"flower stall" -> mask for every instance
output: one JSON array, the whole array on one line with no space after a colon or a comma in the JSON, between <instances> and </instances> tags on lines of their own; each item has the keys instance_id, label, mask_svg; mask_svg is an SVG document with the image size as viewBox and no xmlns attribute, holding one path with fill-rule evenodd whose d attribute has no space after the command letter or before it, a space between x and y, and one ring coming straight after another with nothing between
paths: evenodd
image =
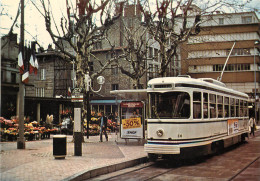
<instances>
[{"instance_id":1,"label":"flower stall","mask_svg":"<svg viewBox=\"0 0 260 181\"><path fill-rule=\"evenodd\" d=\"M53 129L46 129L46 128L41 126L38 122L34 121L33 122L24 124L24 136L27 141L39 140L41 139L50 138L50 134L56 134L58 133L58 129L57 128ZM16 118L9 120L2 117L0 117L1 129L0 135L1 137L1 141L16 141L18 136L19 130L18 123L17 125L18 121Z\"/></svg>"}]
</instances>

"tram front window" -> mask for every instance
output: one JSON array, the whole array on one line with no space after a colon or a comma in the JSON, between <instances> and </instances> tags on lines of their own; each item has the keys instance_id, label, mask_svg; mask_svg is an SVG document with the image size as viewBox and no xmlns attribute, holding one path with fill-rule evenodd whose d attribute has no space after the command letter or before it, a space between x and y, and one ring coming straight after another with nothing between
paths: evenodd
<instances>
[{"instance_id":1,"label":"tram front window","mask_svg":"<svg viewBox=\"0 0 260 181\"><path fill-rule=\"evenodd\" d=\"M180 119L189 118L190 116L190 97L188 93L184 92L169 92L167 93L152 93L150 94L151 112L151 116L149 117L156 119L162 118L167 119Z\"/></svg>"}]
</instances>

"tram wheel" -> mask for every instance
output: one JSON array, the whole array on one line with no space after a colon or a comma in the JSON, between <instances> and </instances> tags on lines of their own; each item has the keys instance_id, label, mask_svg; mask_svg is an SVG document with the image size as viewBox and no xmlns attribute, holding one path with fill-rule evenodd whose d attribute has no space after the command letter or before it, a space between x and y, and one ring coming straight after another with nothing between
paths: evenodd
<instances>
[{"instance_id":1,"label":"tram wheel","mask_svg":"<svg viewBox=\"0 0 260 181\"><path fill-rule=\"evenodd\" d=\"M158 155L154 154L148 153L148 157L149 161L154 162L158 159Z\"/></svg>"}]
</instances>

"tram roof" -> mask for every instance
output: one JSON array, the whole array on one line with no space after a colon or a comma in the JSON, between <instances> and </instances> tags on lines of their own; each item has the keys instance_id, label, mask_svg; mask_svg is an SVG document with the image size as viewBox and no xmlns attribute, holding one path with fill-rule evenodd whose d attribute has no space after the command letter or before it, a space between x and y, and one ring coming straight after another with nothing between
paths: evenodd
<instances>
[{"instance_id":1,"label":"tram roof","mask_svg":"<svg viewBox=\"0 0 260 181\"><path fill-rule=\"evenodd\" d=\"M173 85L175 88L178 84L179 86L177 87L187 87L188 84L192 89L192 87L197 88L202 88L200 87L208 88L211 90L213 90L230 93L240 96L249 98L248 97L248 95L244 93L228 88L227 88L225 84L221 82L211 78L204 78L198 79L187 77L163 77L159 78L155 78L148 81L148 87L147 92L149 92L154 91L155 86L154 85L157 85L158 86L158 90L157 88L155 89L159 91L162 90L168 90L164 88L159 89L160 85ZM151 85L153 85L154 86L152 88Z\"/></svg>"}]
</instances>

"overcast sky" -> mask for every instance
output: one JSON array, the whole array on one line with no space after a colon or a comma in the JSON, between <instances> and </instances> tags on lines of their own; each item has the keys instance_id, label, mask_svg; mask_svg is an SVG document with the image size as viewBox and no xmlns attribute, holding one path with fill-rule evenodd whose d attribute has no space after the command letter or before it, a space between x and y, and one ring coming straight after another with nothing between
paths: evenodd
<instances>
[{"instance_id":1,"label":"overcast sky","mask_svg":"<svg viewBox=\"0 0 260 181\"><path fill-rule=\"evenodd\" d=\"M37 40L44 48L47 48L48 44L52 43L50 36L46 30L45 25L44 19L34 6L33 7L31 0L26 0L25 1L25 38L26 42ZM0 25L1 29L0 30L1 36L7 34L12 24L14 18L15 18L20 0L0 0L1 6L0 12L3 14L0 19ZM49 0L51 1L53 10L55 7L55 11L52 11L55 17L59 17L60 19L62 12L63 14L65 9L66 11L65 0ZM247 5L257 9L260 10L260 5L259 0L252 0L250 4ZM14 27L14 33L20 34L20 19L19 17L17 24L18 26ZM39 8L40 10L41 8L40 4L37 4ZM34 2L40 2L37 0L32 0ZM240 1L244 1L246 0L242 0ZM259 18L259 13L258 16Z\"/></svg>"}]
</instances>

